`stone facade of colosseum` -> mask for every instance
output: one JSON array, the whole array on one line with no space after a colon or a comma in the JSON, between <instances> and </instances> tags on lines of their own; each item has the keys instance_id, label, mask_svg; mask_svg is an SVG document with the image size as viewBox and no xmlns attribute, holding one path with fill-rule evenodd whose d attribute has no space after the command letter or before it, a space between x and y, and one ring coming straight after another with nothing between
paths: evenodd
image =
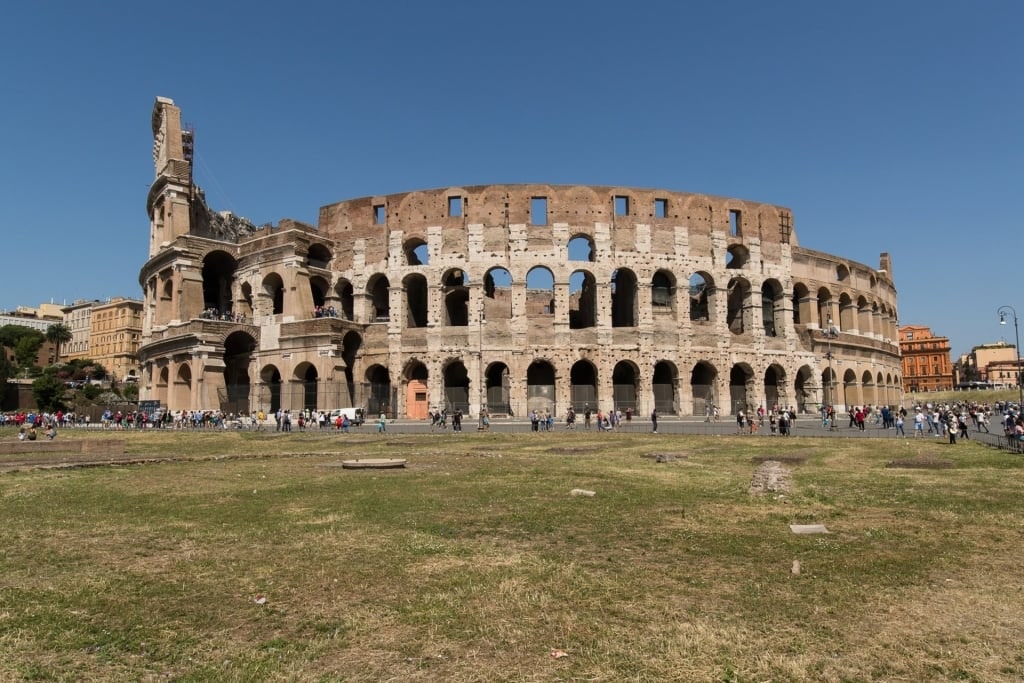
<instances>
[{"instance_id":1,"label":"stone facade of colosseum","mask_svg":"<svg viewBox=\"0 0 1024 683\"><path fill-rule=\"evenodd\" d=\"M476 415L484 404L492 415L523 416L535 408L561 417L568 409L629 409L640 415L702 415L716 405L724 415L743 408L790 406L812 413L822 405L897 404L902 398L896 298L889 255L881 254L878 268L798 246L792 211L782 206L663 190L565 185L493 185L443 188L341 201L321 208L317 227L289 220L259 228L209 210L191 175L191 132L182 129L180 111L169 99L157 98L153 113L155 180L147 197L152 229L149 256L139 275L145 295L141 393L171 409L217 409L239 412L357 407L401 418L420 418L438 407Z\"/></svg>"}]
</instances>

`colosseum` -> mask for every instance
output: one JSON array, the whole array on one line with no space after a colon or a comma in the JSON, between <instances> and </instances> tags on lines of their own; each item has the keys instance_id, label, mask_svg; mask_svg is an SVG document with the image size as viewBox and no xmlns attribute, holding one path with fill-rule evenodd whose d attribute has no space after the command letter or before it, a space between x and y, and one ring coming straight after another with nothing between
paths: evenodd
<instances>
[{"instance_id":1,"label":"colosseum","mask_svg":"<svg viewBox=\"0 0 1024 683\"><path fill-rule=\"evenodd\" d=\"M630 409L638 414L704 415L714 407L728 415L742 408L790 406L815 413L823 405L898 404L902 399L896 296L889 255L882 252L878 269L798 245L792 212L782 206L672 191L616 187L525 184L452 187L352 199L321 207L316 227L289 219L259 228L230 214L211 211L192 177L193 132L182 127L180 111L169 98L157 98L152 115L156 176L146 201L151 224L149 257L139 272L145 302L140 395L171 409L218 409L234 413L355 407L397 418L424 418L431 409L462 410L466 415L523 416L535 408L561 416L569 409Z\"/></svg>"}]
</instances>

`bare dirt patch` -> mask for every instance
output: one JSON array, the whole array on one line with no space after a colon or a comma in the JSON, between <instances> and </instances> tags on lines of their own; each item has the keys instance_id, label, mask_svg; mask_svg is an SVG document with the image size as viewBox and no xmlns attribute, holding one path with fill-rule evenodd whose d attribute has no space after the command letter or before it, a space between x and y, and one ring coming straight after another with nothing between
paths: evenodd
<instances>
[{"instance_id":1,"label":"bare dirt patch","mask_svg":"<svg viewBox=\"0 0 1024 683\"><path fill-rule=\"evenodd\" d=\"M791 471L780 462L776 460L767 460L757 467L754 472L749 489L750 494L781 493L789 493L791 489Z\"/></svg>"}]
</instances>

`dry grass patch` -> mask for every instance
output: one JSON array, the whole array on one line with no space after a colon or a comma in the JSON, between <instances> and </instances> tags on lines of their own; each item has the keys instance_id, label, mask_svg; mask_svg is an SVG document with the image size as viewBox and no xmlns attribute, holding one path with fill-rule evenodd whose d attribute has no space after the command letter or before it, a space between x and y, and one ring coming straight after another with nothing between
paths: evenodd
<instances>
[{"instance_id":1,"label":"dry grass patch","mask_svg":"<svg viewBox=\"0 0 1024 683\"><path fill-rule=\"evenodd\" d=\"M793 455L792 440L634 435L589 441L576 434L391 437L329 436L313 433L288 437L229 434L152 434L132 442L132 452L187 451L193 462L61 472L34 472L0 476L0 513L5 521L5 542L0 552L0 679L233 681L770 680L1010 680L1024 675L1014 636L1024 627L1020 612L1022 459L969 444L955 450L956 470L886 469L889 459L914 456L916 447L888 441L804 439L809 457L792 471L793 490L784 496L749 496L752 458ZM390 457L399 452L410 461L404 472L351 472L318 466L342 458ZM669 468L638 456L655 449L690 455ZM794 523L827 523L828 536L795 536L787 526ZM574 487L598 491L594 498L568 496ZM553 648L570 654L554 660Z\"/></svg>"}]
</instances>

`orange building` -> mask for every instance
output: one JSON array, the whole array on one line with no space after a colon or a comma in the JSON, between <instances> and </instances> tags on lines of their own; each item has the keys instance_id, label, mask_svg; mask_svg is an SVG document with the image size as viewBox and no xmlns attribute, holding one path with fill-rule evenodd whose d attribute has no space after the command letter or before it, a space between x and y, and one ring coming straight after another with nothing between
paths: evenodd
<instances>
[{"instance_id":1,"label":"orange building","mask_svg":"<svg viewBox=\"0 0 1024 683\"><path fill-rule=\"evenodd\" d=\"M899 344L902 356L902 365L906 391L917 392L944 391L953 389L953 370L950 358L951 347L948 337L941 337L933 335L930 327L919 325L908 325L899 327Z\"/></svg>"}]
</instances>

